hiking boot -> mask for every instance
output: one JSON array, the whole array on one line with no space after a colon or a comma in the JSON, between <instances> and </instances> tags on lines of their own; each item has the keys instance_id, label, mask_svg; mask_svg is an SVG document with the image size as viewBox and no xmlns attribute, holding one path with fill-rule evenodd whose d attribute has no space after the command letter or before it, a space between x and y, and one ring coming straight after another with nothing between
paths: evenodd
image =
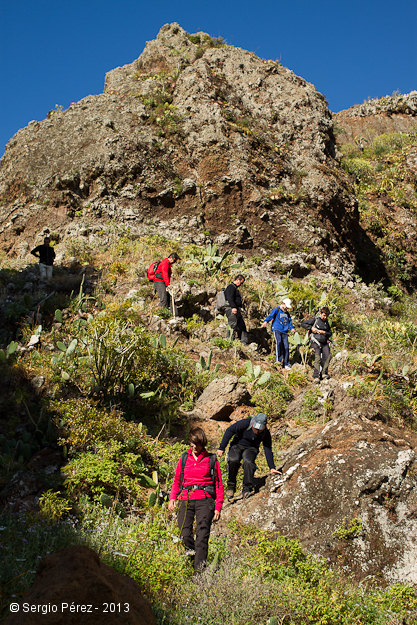
<instances>
[{"instance_id":1,"label":"hiking boot","mask_svg":"<svg viewBox=\"0 0 417 625\"><path fill-rule=\"evenodd\" d=\"M316 377L313 378L313 383L315 384L319 384L320 382L320 378Z\"/></svg>"},{"instance_id":2,"label":"hiking boot","mask_svg":"<svg viewBox=\"0 0 417 625\"><path fill-rule=\"evenodd\" d=\"M291 365L287 365L283 368L286 370L291 370Z\"/></svg>"},{"instance_id":3,"label":"hiking boot","mask_svg":"<svg viewBox=\"0 0 417 625\"><path fill-rule=\"evenodd\" d=\"M324 379L329 379L332 377L328 374L330 373L324 373L323 376Z\"/></svg>"},{"instance_id":4,"label":"hiking boot","mask_svg":"<svg viewBox=\"0 0 417 625\"><path fill-rule=\"evenodd\" d=\"M254 491L252 490L244 490L246 491L242 491L242 497L243 499L247 499L248 498L254 494Z\"/></svg>"},{"instance_id":5,"label":"hiking boot","mask_svg":"<svg viewBox=\"0 0 417 625\"><path fill-rule=\"evenodd\" d=\"M227 499L233 499L235 493L234 489L228 488L225 494Z\"/></svg>"}]
</instances>

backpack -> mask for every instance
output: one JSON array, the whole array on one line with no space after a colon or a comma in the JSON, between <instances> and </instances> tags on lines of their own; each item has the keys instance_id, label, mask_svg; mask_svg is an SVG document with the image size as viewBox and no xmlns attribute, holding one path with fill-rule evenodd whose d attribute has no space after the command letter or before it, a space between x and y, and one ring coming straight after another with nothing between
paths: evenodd
<instances>
[{"instance_id":1,"label":"backpack","mask_svg":"<svg viewBox=\"0 0 417 625\"><path fill-rule=\"evenodd\" d=\"M217 293L216 298L216 303L215 307L217 311L221 314L224 314L225 310L226 307L230 306L225 297L224 290L223 288L222 290Z\"/></svg>"},{"instance_id":2,"label":"backpack","mask_svg":"<svg viewBox=\"0 0 417 625\"><path fill-rule=\"evenodd\" d=\"M209 463L210 473L212 481L212 486L198 487L199 490L205 490L208 494L212 495L215 500L216 496L216 480L215 463L217 458L215 453L209 453ZM183 490L189 490L194 488L194 485L186 487L183 486L184 469L188 456L188 452L184 452L181 457L182 466L180 480L180 487L178 497Z\"/></svg>"},{"instance_id":3,"label":"backpack","mask_svg":"<svg viewBox=\"0 0 417 625\"><path fill-rule=\"evenodd\" d=\"M156 277L157 278L163 279L162 274L156 272L159 266L162 261L155 261L149 266L147 274L148 280L154 282Z\"/></svg>"}]
</instances>

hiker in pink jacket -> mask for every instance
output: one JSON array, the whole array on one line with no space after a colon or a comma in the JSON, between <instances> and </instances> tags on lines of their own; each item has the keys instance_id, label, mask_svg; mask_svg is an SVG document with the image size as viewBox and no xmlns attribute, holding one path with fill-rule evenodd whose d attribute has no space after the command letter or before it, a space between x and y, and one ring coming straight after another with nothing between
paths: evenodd
<instances>
[{"instance_id":1,"label":"hiker in pink jacket","mask_svg":"<svg viewBox=\"0 0 417 625\"><path fill-rule=\"evenodd\" d=\"M195 427L190 432L190 449L182 455L177 465L175 475L168 506L170 511L174 511L178 501L180 502L178 514L178 525L181 530L181 536L186 547L194 552L194 568L197 573L204 568L207 559L208 543L212 521L219 521L223 502L224 491L219 464L215 454L209 454L206 449L207 438L203 428ZM194 540L193 529L194 517L196 521L196 535Z\"/></svg>"}]
</instances>

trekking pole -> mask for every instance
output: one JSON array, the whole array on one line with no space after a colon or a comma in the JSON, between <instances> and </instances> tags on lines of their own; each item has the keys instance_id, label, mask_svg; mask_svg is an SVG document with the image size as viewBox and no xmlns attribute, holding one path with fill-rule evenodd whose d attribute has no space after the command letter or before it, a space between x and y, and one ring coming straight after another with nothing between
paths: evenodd
<instances>
[{"instance_id":1,"label":"trekking pole","mask_svg":"<svg viewBox=\"0 0 417 625\"><path fill-rule=\"evenodd\" d=\"M171 298L172 314L174 319L176 318L175 301L175 292L173 288L172 290Z\"/></svg>"}]
</instances>

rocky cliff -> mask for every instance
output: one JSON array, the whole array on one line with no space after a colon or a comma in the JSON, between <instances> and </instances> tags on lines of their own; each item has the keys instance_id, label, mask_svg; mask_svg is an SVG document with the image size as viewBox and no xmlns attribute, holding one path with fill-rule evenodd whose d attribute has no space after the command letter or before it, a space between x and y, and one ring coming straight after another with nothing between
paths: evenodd
<instances>
[{"instance_id":1,"label":"rocky cliff","mask_svg":"<svg viewBox=\"0 0 417 625\"><path fill-rule=\"evenodd\" d=\"M303 252L313 266L317 258L338 252L345 261L355 262L356 249L372 253L372 246L360 228L351 182L338 164L331 116L324 98L313 86L276 62L262 60L250 52L226 45L204 33L188 34L177 23L163 26L156 39L148 43L137 61L107 73L104 94L85 98L68 109L51 111L43 122L32 122L10 140L0 166L0 242L4 250L16 254L25 252L41 228L46 226L59 237L65 236L68 224L115 220L127 223L140 233L155 231L199 243L215 239L219 244L247 248L260 245L266 249Z\"/></svg>"},{"instance_id":2,"label":"rocky cliff","mask_svg":"<svg viewBox=\"0 0 417 625\"><path fill-rule=\"evenodd\" d=\"M417 283L416 258L417 252L416 223L417 195L417 91L408 94L388 96L366 102L335 115L335 132L339 148L344 156L342 165L346 172L351 174L357 198L361 225L371 240L392 282L401 283L413 291Z\"/></svg>"}]
</instances>

